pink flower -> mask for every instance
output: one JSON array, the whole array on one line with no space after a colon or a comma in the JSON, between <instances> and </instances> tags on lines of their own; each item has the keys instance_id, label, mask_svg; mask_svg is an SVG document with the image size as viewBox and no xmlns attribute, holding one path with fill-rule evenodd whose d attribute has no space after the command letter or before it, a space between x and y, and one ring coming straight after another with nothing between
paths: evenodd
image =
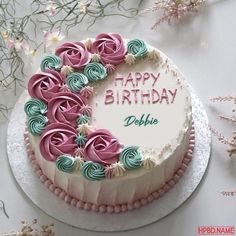
<instances>
[{"instance_id":1,"label":"pink flower","mask_svg":"<svg viewBox=\"0 0 236 236\"><path fill-rule=\"evenodd\" d=\"M36 56L36 49L29 48L31 47L29 45L25 43L23 46L23 50L25 54L25 55L29 56L27 55Z\"/></svg>"},{"instance_id":2,"label":"pink flower","mask_svg":"<svg viewBox=\"0 0 236 236\"><path fill-rule=\"evenodd\" d=\"M101 60L103 64L109 64L116 65L121 63L124 61L126 52L127 52L127 49L120 35L115 33L110 33L112 34L100 34L96 37L94 42L92 46L92 52L100 55Z\"/></svg>"},{"instance_id":3,"label":"pink flower","mask_svg":"<svg viewBox=\"0 0 236 236\"><path fill-rule=\"evenodd\" d=\"M44 33L44 36L46 47L50 47L51 45L55 45L60 41L63 39L64 39L64 35L59 31L58 30L53 32L46 31L42 32Z\"/></svg>"},{"instance_id":4,"label":"pink flower","mask_svg":"<svg viewBox=\"0 0 236 236\"><path fill-rule=\"evenodd\" d=\"M63 83L63 79L60 73L56 71L52 70L46 70L45 72L41 72L33 75L29 81L28 86L28 91L31 97L35 98L40 99L47 103L52 98L59 92L61 88Z\"/></svg>"},{"instance_id":5,"label":"pink flower","mask_svg":"<svg viewBox=\"0 0 236 236\"><path fill-rule=\"evenodd\" d=\"M104 129L100 129L88 135L87 138L88 140L84 148L84 156L85 160L90 161L96 162L107 165L110 164L114 163L118 161L119 154L123 145L121 145L115 137L108 131Z\"/></svg>"},{"instance_id":6,"label":"pink flower","mask_svg":"<svg viewBox=\"0 0 236 236\"><path fill-rule=\"evenodd\" d=\"M14 48L16 51L21 51L23 48L23 42L19 40L17 40L9 39L7 42L7 47L10 49Z\"/></svg>"},{"instance_id":7,"label":"pink flower","mask_svg":"<svg viewBox=\"0 0 236 236\"><path fill-rule=\"evenodd\" d=\"M56 55L62 58L63 65L67 65L70 66L75 69L79 70L84 68L90 61L90 55L87 49L83 43L79 42L75 42L71 43L69 42L63 44L56 49Z\"/></svg>"},{"instance_id":8,"label":"pink flower","mask_svg":"<svg viewBox=\"0 0 236 236\"><path fill-rule=\"evenodd\" d=\"M69 154L73 156L74 152L77 147L77 145L75 141L77 133L75 129L69 125L61 123L54 123L49 125L48 125L42 134L41 137L39 146L41 154L45 159L50 161L54 161L58 158L57 157L63 154Z\"/></svg>"},{"instance_id":9,"label":"pink flower","mask_svg":"<svg viewBox=\"0 0 236 236\"><path fill-rule=\"evenodd\" d=\"M48 1L48 6L47 4L46 9L49 13L49 16L54 16L56 13L57 6L54 1Z\"/></svg>"},{"instance_id":10,"label":"pink flower","mask_svg":"<svg viewBox=\"0 0 236 236\"><path fill-rule=\"evenodd\" d=\"M81 107L82 107L87 104L87 99L79 95L73 93L67 92L63 92L59 93L53 98L49 101L48 105L48 109L47 116L49 120L50 123L66 123L74 127L76 126L76 119L80 116L81 112Z\"/></svg>"}]
</instances>

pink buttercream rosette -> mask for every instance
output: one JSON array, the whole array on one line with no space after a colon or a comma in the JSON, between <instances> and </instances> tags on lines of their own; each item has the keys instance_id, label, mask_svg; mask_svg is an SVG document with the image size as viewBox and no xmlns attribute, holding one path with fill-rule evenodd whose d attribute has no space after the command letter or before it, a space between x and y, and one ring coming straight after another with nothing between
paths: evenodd
<instances>
[{"instance_id":1,"label":"pink buttercream rosette","mask_svg":"<svg viewBox=\"0 0 236 236\"><path fill-rule=\"evenodd\" d=\"M31 97L43 100L44 102L48 103L51 98L55 97L56 94L60 91L63 84L64 80L60 73L56 71L47 69L45 72L41 72L33 75L30 79L28 85L28 91Z\"/></svg>"},{"instance_id":2,"label":"pink buttercream rosette","mask_svg":"<svg viewBox=\"0 0 236 236\"><path fill-rule=\"evenodd\" d=\"M62 92L57 94L57 96L51 99L48 104L48 109L47 116L49 120L50 123L66 123L74 127L76 126L76 119L82 114L81 112L81 108L83 108L86 104L87 106L87 99L84 97L77 94L72 93L68 92Z\"/></svg>"},{"instance_id":3,"label":"pink buttercream rosette","mask_svg":"<svg viewBox=\"0 0 236 236\"><path fill-rule=\"evenodd\" d=\"M57 48L55 54L61 58L62 60L63 65L67 65L70 66L75 69L80 70L84 68L90 61L90 54L85 46L82 42L71 42L73 43L68 42L63 44Z\"/></svg>"},{"instance_id":4,"label":"pink buttercream rosette","mask_svg":"<svg viewBox=\"0 0 236 236\"><path fill-rule=\"evenodd\" d=\"M105 165L109 165L118 161L119 154L121 150L123 147L113 135L108 131L104 129L99 129L92 133L87 136L88 141L87 141L83 151L85 161L91 161L100 163Z\"/></svg>"},{"instance_id":5,"label":"pink buttercream rosette","mask_svg":"<svg viewBox=\"0 0 236 236\"><path fill-rule=\"evenodd\" d=\"M75 140L77 133L77 132L74 128L69 125L61 123L54 123L49 125L48 125L42 134L41 137L39 146L41 154L46 160L52 161L56 161L57 157L64 154L69 154L73 156L74 152L77 147Z\"/></svg>"},{"instance_id":6,"label":"pink buttercream rosette","mask_svg":"<svg viewBox=\"0 0 236 236\"><path fill-rule=\"evenodd\" d=\"M100 55L101 60L104 65L108 64L117 65L123 62L125 58L125 55L127 51L127 49L120 35L115 33L111 33L109 34L99 34L95 39L92 46L92 52Z\"/></svg>"}]
</instances>

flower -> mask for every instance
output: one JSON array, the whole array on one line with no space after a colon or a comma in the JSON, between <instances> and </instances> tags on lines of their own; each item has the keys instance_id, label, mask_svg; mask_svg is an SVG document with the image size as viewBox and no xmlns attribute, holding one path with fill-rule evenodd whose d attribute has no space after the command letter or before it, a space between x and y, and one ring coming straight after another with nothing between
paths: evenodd
<instances>
[{"instance_id":1,"label":"flower","mask_svg":"<svg viewBox=\"0 0 236 236\"><path fill-rule=\"evenodd\" d=\"M85 160L90 161L96 162L107 165L110 164L114 163L118 161L119 154L123 145L121 145L115 137L108 131L104 129L100 129L93 132L87 136L88 141L87 141L83 151L84 151L84 156Z\"/></svg>"},{"instance_id":2,"label":"flower","mask_svg":"<svg viewBox=\"0 0 236 236\"><path fill-rule=\"evenodd\" d=\"M57 56L61 57L63 64L63 65L67 65L70 66L75 69L79 70L84 68L90 61L90 54L87 49L85 45L81 42L71 42L73 43L67 42L58 47L55 52Z\"/></svg>"},{"instance_id":3,"label":"flower","mask_svg":"<svg viewBox=\"0 0 236 236\"><path fill-rule=\"evenodd\" d=\"M71 155L73 156L74 152L77 147L75 140L77 133L75 129L69 125L62 123L53 123L49 125L48 125L44 131L41 136L39 145L40 151L42 155L46 160L51 161L56 161L56 160L59 156L64 154Z\"/></svg>"},{"instance_id":4,"label":"flower","mask_svg":"<svg viewBox=\"0 0 236 236\"><path fill-rule=\"evenodd\" d=\"M73 93L67 92L60 92L53 98L49 101L48 106L48 111L47 115L50 123L65 123L69 124L74 127L76 126L76 120L81 113L81 107L83 107L83 105L87 104L87 99L79 95Z\"/></svg>"},{"instance_id":5,"label":"flower","mask_svg":"<svg viewBox=\"0 0 236 236\"><path fill-rule=\"evenodd\" d=\"M56 45L57 43L63 39L64 39L64 35L59 31L57 31L51 32L47 31L42 32L44 33L44 36L46 47L48 47L52 45Z\"/></svg>"},{"instance_id":6,"label":"flower","mask_svg":"<svg viewBox=\"0 0 236 236\"><path fill-rule=\"evenodd\" d=\"M9 35L7 31L3 31L4 32L1 32L2 37L6 42L9 38Z\"/></svg>"},{"instance_id":7,"label":"flower","mask_svg":"<svg viewBox=\"0 0 236 236\"><path fill-rule=\"evenodd\" d=\"M92 46L92 52L100 55L101 60L104 65L107 64L111 64L115 65L119 64L124 61L126 52L127 52L127 49L120 35L115 33L110 33L112 34L99 34L95 39Z\"/></svg>"},{"instance_id":8,"label":"flower","mask_svg":"<svg viewBox=\"0 0 236 236\"><path fill-rule=\"evenodd\" d=\"M84 13L84 15L87 11L87 5L85 3L81 2L79 4L79 9L80 13Z\"/></svg>"},{"instance_id":9,"label":"flower","mask_svg":"<svg viewBox=\"0 0 236 236\"><path fill-rule=\"evenodd\" d=\"M17 50L15 51L21 51L23 48L23 42L19 40L18 40L11 39L7 40L7 47L10 49L14 48L15 49Z\"/></svg>"},{"instance_id":10,"label":"flower","mask_svg":"<svg viewBox=\"0 0 236 236\"><path fill-rule=\"evenodd\" d=\"M57 8L56 4L52 1L48 1L48 5L46 6L46 10L49 11L49 16L54 16L56 13L56 8Z\"/></svg>"},{"instance_id":11,"label":"flower","mask_svg":"<svg viewBox=\"0 0 236 236\"><path fill-rule=\"evenodd\" d=\"M140 12L141 15L148 12L156 12L159 16L159 12L161 14L155 23L150 29L154 29L162 23L165 22L169 23L176 20L177 21L181 20L184 17L191 13L196 13L203 4L206 3L206 0L159 0L155 1L154 6L148 9L146 9Z\"/></svg>"},{"instance_id":12,"label":"flower","mask_svg":"<svg viewBox=\"0 0 236 236\"><path fill-rule=\"evenodd\" d=\"M47 103L52 98L59 92L61 87L63 83L63 79L60 73L56 71L47 69L49 70L47 70L33 75L30 79L28 85L28 91L31 97L35 98L40 99Z\"/></svg>"},{"instance_id":13,"label":"flower","mask_svg":"<svg viewBox=\"0 0 236 236\"><path fill-rule=\"evenodd\" d=\"M34 57L35 55L36 57L37 50L35 49L29 48L31 47L27 44L26 43L23 47L23 52L24 50L25 55L29 55Z\"/></svg>"}]
</instances>

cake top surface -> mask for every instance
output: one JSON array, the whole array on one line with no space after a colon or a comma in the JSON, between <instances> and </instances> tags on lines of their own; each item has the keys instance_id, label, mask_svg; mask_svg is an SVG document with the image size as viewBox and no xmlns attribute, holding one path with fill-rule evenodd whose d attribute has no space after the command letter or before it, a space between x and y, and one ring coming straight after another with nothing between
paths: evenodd
<instances>
[{"instance_id":1,"label":"cake top surface","mask_svg":"<svg viewBox=\"0 0 236 236\"><path fill-rule=\"evenodd\" d=\"M143 59L131 66L126 64L121 64L113 74L108 76L107 80L102 81L94 86L94 96L90 103L93 111L93 119L92 124L97 127L105 128L112 132L125 145L136 145L144 149L151 149L159 151L167 144L173 144L180 133L180 131L185 129L189 120L189 116L188 112L191 102L189 91L184 84L182 75L178 72L178 76L173 74L173 72L166 73L166 66L160 62L156 63ZM169 62L169 68L177 73L177 69ZM164 55L159 52L162 59L167 59Z\"/></svg>"},{"instance_id":2,"label":"cake top surface","mask_svg":"<svg viewBox=\"0 0 236 236\"><path fill-rule=\"evenodd\" d=\"M124 40L118 33L98 34L95 39L89 39L79 42L67 42L61 45L55 50L55 54L46 55L43 59L41 65L41 71L33 75L29 80L28 89L31 98L25 105L25 109L28 119L28 129L39 141L39 147L41 155L50 162L55 162L59 170L70 173L78 170L82 171L83 176L90 180L98 180L123 175L125 171L136 169L143 167L151 168L167 156L165 153L171 152L180 144L191 121L191 100L187 85L183 76L171 61L160 51L150 46L140 39Z\"/></svg>"}]
</instances>

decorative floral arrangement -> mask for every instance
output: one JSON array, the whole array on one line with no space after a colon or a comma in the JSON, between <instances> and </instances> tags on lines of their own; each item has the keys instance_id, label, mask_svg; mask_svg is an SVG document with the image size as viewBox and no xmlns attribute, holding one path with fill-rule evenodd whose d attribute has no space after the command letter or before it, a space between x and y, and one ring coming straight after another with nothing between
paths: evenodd
<instances>
[{"instance_id":1,"label":"decorative floral arrangement","mask_svg":"<svg viewBox=\"0 0 236 236\"><path fill-rule=\"evenodd\" d=\"M35 226L37 226L37 219L34 219L32 223L31 224L25 221L22 221L22 227L20 231L15 232L5 233L4 236L54 236L55 234L52 228L53 228L54 225L52 224L46 225L42 225L40 228L40 230L36 229L39 228ZM8 215L6 210L4 201L0 200L1 205L2 205L0 209L2 208L4 214L8 219L9 217L9 215Z\"/></svg>"},{"instance_id":2,"label":"decorative floral arrangement","mask_svg":"<svg viewBox=\"0 0 236 236\"><path fill-rule=\"evenodd\" d=\"M233 136L232 138L228 138L226 137L219 131L214 128L210 127L211 131L212 131L213 135L215 135L221 143L226 145L228 146L228 150L227 150L229 157L232 157L234 155L236 155L236 131L233 131ZM210 101L215 102L233 102L236 106L236 96L217 96L219 97L214 97L210 99ZM227 121L233 124L236 124L236 119L235 115L229 117L222 114L219 115L220 119ZM234 108L233 107L232 112L236 112L236 108Z\"/></svg>"},{"instance_id":3,"label":"decorative floral arrangement","mask_svg":"<svg viewBox=\"0 0 236 236\"><path fill-rule=\"evenodd\" d=\"M28 5L22 4L16 0L3 0L0 6L0 13L1 17L0 22L0 72L1 76L0 83L0 89L13 89L15 93L19 86L25 86L25 58L35 56L42 50L47 51L66 36L63 36L83 22L87 22L88 28L94 25L100 18L114 16L129 17L134 17L139 11L140 7L144 1L143 0L135 1L134 7L128 7L128 0L109 0L104 3L99 0L70 0L72 1L62 0L58 1L54 0L35 0L29 1ZM151 12L160 12L162 15L153 26L153 29L163 22L169 22L182 19L187 14L197 12L200 6L204 4L207 0L157 0L152 8L141 11L140 14ZM6 104L0 104L0 114L5 116L9 109ZM30 7L30 13L23 15L18 14L23 7ZM44 35L44 40L41 40L41 35ZM132 57L128 60L132 63Z\"/></svg>"},{"instance_id":4,"label":"decorative floral arrangement","mask_svg":"<svg viewBox=\"0 0 236 236\"><path fill-rule=\"evenodd\" d=\"M144 10L139 13L142 15L151 12L155 12L161 16L158 19L151 28L154 29L162 23L165 22L171 23L173 21L179 21L184 17L192 13L197 13L200 7L204 4L205 4L206 0L156 0L153 7Z\"/></svg>"},{"instance_id":5,"label":"decorative floral arrangement","mask_svg":"<svg viewBox=\"0 0 236 236\"><path fill-rule=\"evenodd\" d=\"M116 66L122 63L126 63L130 66L137 61L146 58L158 64L161 60L159 53L156 49L148 48L144 41L137 39L130 40L126 43L119 34L113 33L108 34L98 34L94 40L88 39L82 42L65 43L56 48L55 54L49 54L44 57L41 63L41 71L33 75L30 79L28 85L28 89L31 99L25 103L25 112L28 118L28 131L33 135L40 136L39 148L42 155L46 160L54 162L59 170L68 173L79 171L83 176L89 180L101 180L105 178L110 178L124 175L124 171L140 168L151 168L156 165L155 161L150 157L144 157L140 151L139 147L133 146L124 147L108 130L95 128L91 126L92 116L92 108L88 105L88 101L93 94L93 85L107 78L107 75L112 73L116 70Z\"/></svg>"},{"instance_id":6,"label":"decorative floral arrangement","mask_svg":"<svg viewBox=\"0 0 236 236\"><path fill-rule=\"evenodd\" d=\"M25 221L21 221L22 227L19 231L15 232L7 233L3 235L5 236L54 236L55 234L52 228L53 228L54 225L52 224L46 225L42 225L38 231L37 226L37 219L36 219L31 223L29 223Z\"/></svg>"},{"instance_id":7,"label":"decorative floral arrangement","mask_svg":"<svg viewBox=\"0 0 236 236\"><path fill-rule=\"evenodd\" d=\"M99 0L85 0L81 1L77 0L70 0L72 1L62 0L58 1L54 0L33 0L28 2L28 4L15 0L3 0L0 5L0 63L0 73L1 77L0 82L0 89L12 89L16 92L19 86L24 86L25 80L25 76L24 72L25 68L25 57L34 57L40 50L48 51L48 48L54 45L64 38L64 34L66 34L81 23L86 22L89 28L95 24L97 20L103 17L108 17L116 15L124 17L133 17L137 14L139 6L144 0L140 0L131 8L125 7L127 0L109 0L104 3ZM4 104L0 104L0 113L5 116L9 108ZM20 13L22 8L30 7L28 14L22 15ZM41 35L44 35L44 41L41 41Z\"/></svg>"}]
</instances>

